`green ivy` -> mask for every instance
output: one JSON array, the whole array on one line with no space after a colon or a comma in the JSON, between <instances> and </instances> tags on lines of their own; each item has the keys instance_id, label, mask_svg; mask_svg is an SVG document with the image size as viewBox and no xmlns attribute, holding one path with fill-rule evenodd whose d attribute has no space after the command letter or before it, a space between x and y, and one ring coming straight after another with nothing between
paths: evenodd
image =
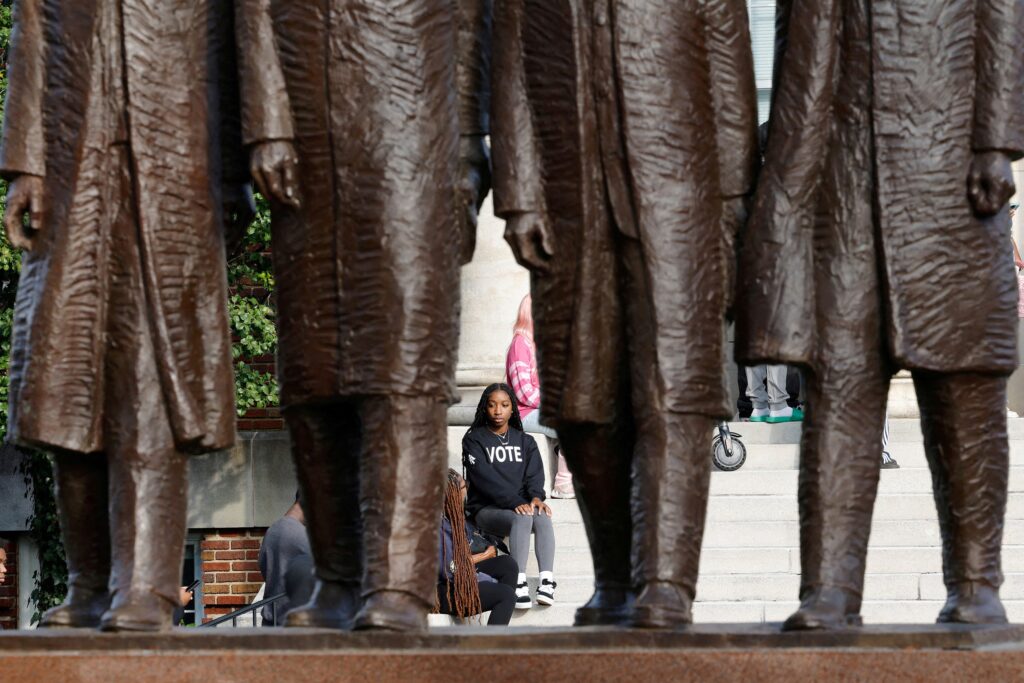
<instances>
[{"instance_id":1,"label":"green ivy","mask_svg":"<svg viewBox=\"0 0 1024 683\"><path fill-rule=\"evenodd\" d=\"M269 253L270 237L270 215L267 203L257 196L258 217L247 231L238 254L228 261L228 280L232 293L229 303L229 314L233 339L232 355L236 362L236 401L239 416L249 410L278 405L277 384L272 374L254 368L249 359L276 354L277 340L273 303L274 281ZM32 514L27 522L29 536L39 548L40 565L30 599L34 609L33 622L37 621L43 611L62 602L66 594L67 571L56 511L52 459L46 453L26 452L20 470L26 482L26 496L33 496ZM8 372L13 314L21 257L0 233L0 441L5 437L8 412ZM0 102L4 101L7 89L6 57L11 28L11 0L0 0ZM7 184L0 180L0 214L3 210Z\"/></svg>"},{"instance_id":2,"label":"green ivy","mask_svg":"<svg viewBox=\"0 0 1024 683\"><path fill-rule=\"evenodd\" d=\"M256 358L276 355L277 335L273 302L274 281L270 256L270 211L266 201L257 194L257 216L246 232L238 255L229 260L228 277L232 292L229 301L229 316L233 342L232 350L236 372L235 378L236 408L240 416L253 409L279 405L276 379L272 374L254 369L247 361Z\"/></svg>"},{"instance_id":3,"label":"green ivy","mask_svg":"<svg viewBox=\"0 0 1024 683\"><path fill-rule=\"evenodd\" d=\"M37 623L44 611L62 603L67 593L67 570L63 545L60 539L60 528L56 507L52 458L43 452L32 452L22 461L21 469L26 485L26 497L33 493L32 513L28 520L28 534L37 545L39 552L39 568L34 575L34 587L30 595L30 601L34 608L32 623Z\"/></svg>"}]
</instances>

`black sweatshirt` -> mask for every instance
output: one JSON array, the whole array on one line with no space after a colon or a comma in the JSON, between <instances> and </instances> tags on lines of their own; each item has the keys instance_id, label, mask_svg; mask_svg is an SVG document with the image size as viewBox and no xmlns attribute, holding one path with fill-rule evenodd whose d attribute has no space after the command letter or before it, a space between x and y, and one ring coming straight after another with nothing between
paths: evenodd
<instances>
[{"instance_id":1,"label":"black sweatshirt","mask_svg":"<svg viewBox=\"0 0 1024 683\"><path fill-rule=\"evenodd\" d=\"M532 436L510 426L506 434L501 439L485 426L469 429L463 440L463 460L468 486L466 513L471 519L482 507L493 506L510 510L535 498L545 500L544 486L545 477L542 459L536 442Z\"/></svg>"}]
</instances>

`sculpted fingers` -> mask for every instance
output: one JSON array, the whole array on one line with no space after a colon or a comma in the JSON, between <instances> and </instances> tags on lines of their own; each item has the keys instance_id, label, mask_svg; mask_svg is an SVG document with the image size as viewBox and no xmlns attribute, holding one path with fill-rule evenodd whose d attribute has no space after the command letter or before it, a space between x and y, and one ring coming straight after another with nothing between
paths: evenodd
<instances>
[{"instance_id":1,"label":"sculpted fingers","mask_svg":"<svg viewBox=\"0 0 1024 683\"><path fill-rule=\"evenodd\" d=\"M264 175L264 171L261 162L254 156L250 168L250 173L255 184L260 193L264 195L265 197L270 198L269 191L269 187L266 179Z\"/></svg>"},{"instance_id":2,"label":"sculpted fingers","mask_svg":"<svg viewBox=\"0 0 1024 683\"><path fill-rule=\"evenodd\" d=\"M998 213L1015 192L1009 155L999 151L988 151L975 154L967 179L968 197L976 214L981 217L987 217Z\"/></svg>"},{"instance_id":3,"label":"sculpted fingers","mask_svg":"<svg viewBox=\"0 0 1024 683\"><path fill-rule=\"evenodd\" d=\"M293 154L289 154L284 158L281 169L281 181L284 192L284 203L298 209L300 205L299 194L297 159Z\"/></svg>"},{"instance_id":4,"label":"sculpted fingers","mask_svg":"<svg viewBox=\"0 0 1024 683\"><path fill-rule=\"evenodd\" d=\"M12 246L29 251L33 248L35 236L42 227L43 219L42 177L28 175L22 175L14 179L9 186L4 219L6 234ZM29 226L24 225L24 217L27 212L29 217Z\"/></svg>"},{"instance_id":5,"label":"sculpted fingers","mask_svg":"<svg viewBox=\"0 0 1024 683\"><path fill-rule=\"evenodd\" d=\"M252 148L250 170L254 181L262 194L270 200L276 202L297 208L299 204L297 157L291 141L275 140L258 143Z\"/></svg>"},{"instance_id":6,"label":"sculpted fingers","mask_svg":"<svg viewBox=\"0 0 1024 683\"><path fill-rule=\"evenodd\" d=\"M268 168L264 169L263 175L266 186L266 196L274 201L284 203L284 188L282 182L282 175L273 164Z\"/></svg>"},{"instance_id":7,"label":"sculpted fingers","mask_svg":"<svg viewBox=\"0 0 1024 683\"><path fill-rule=\"evenodd\" d=\"M505 237L509 243L519 263L531 270L543 272L548 270L550 257L554 254L553 242L540 215L533 212L512 216L507 223Z\"/></svg>"},{"instance_id":8,"label":"sculpted fingers","mask_svg":"<svg viewBox=\"0 0 1024 683\"><path fill-rule=\"evenodd\" d=\"M553 237L547 223L542 220L538 220L538 232L540 239L540 245L546 260L555 256L555 249Z\"/></svg>"},{"instance_id":9,"label":"sculpted fingers","mask_svg":"<svg viewBox=\"0 0 1024 683\"><path fill-rule=\"evenodd\" d=\"M28 249L27 240L24 236L23 223L23 216L28 205L26 199L17 192L9 192L7 198L4 217L5 229L8 240L13 247L20 249Z\"/></svg>"}]
</instances>

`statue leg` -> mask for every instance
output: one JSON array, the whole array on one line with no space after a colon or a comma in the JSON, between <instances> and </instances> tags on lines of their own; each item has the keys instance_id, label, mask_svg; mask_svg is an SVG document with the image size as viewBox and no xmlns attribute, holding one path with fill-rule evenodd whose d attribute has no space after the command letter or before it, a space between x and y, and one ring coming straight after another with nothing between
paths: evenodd
<instances>
[{"instance_id":1,"label":"statue leg","mask_svg":"<svg viewBox=\"0 0 1024 683\"><path fill-rule=\"evenodd\" d=\"M88 454L59 451L54 454L57 507L68 570L68 594L64 603L45 612L40 619L40 628L55 627L95 628L99 626L101 616L111 604L108 586L110 574L110 527L108 519L108 464L105 454Z\"/></svg>"},{"instance_id":2,"label":"statue leg","mask_svg":"<svg viewBox=\"0 0 1024 683\"><path fill-rule=\"evenodd\" d=\"M634 524L633 543L633 577L639 593L634 606L632 625L645 628L666 628L691 623L710 482L710 440L715 420L699 415L654 414L637 420L637 445L633 469L632 515Z\"/></svg>"},{"instance_id":3,"label":"statue leg","mask_svg":"<svg viewBox=\"0 0 1024 683\"><path fill-rule=\"evenodd\" d=\"M621 241L620 250L626 275L623 293L629 355L631 404L636 437L632 466L631 508L633 528L632 561L633 583L638 593L633 610L632 624L637 627L664 628L692 622L692 611L709 490L711 461L710 442L715 421L706 415L674 413L663 402L664 381L657 353L658 328L648 273L639 242L628 238Z\"/></svg>"},{"instance_id":4,"label":"statue leg","mask_svg":"<svg viewBox=\"0 0 1024 683\"><path fill-rule=\"evenodd\" d=\"M634 440L631 426L562 423L558 430L563 453L573 477L576 497L587 534L595 571L595 592L588 602L576 611L575 625L619 625L628 623L631 614L633 598L630 563L632 527L630 508L631 484L631 468Z\"/></svg>"},{"instance_id":5,"label":"statue leg","mask_svg":"<svg viewBox=\"0 0 1024 683\"><path fill-rule=\"evenodd\" d=\"M808 405L803 425L798 492L801 553L800 607L784 624L785 630L836 629L859 624L867 547L879 476L886 403L892 370L882 324L884 283L879 278L879 247L875 229L873 176L861 163L870 157L870 107L845 110L834 133L837 156L826 166L821 206L825 213L815 226L814 245L816 319L796 322L816 338L816 353L810 368L805 370Z\"/></svg>"},{"instance_id":6,"label":"statue leg","mask_svg":"<svg viewBox=\"0 0 1024 683\"><path fill-rule=\"evenodd\" d=\"M109 342L105 348L103 434L109 465L109 502L111 534L111 608L102 616L101 629L115 631L156 631L170 628L174 611L178 608L186 525L188 459L175 442L158 366L147 299L140 268L143 261L138 244L139 234L131 198L126 151L121 145L121 196L116 219L112 224L108 263L110 278L108 285L107 335Z\"/></svg>"},{"instance_id":7,"label":"statue leg","mask_svg":"<svg viewBox=\"0 0 1024 683\"><path fill-rule=\"evenodd\" d=\"M154 420L138 422L141 428L151 433L138 439L136 445L120 444L111 450L110 483L110 517L112 546L111 607L102 617L101 629L111 631L157 631L172 628L172 616L178 605L186 526L187 476L187 456L173 448L167 419L153 416ZM159 438L164 447L151 447L150 437Z\"/></svg>"},{"instance_id":8,"label":"statue leg","mask_svg":"<svg viewBox=\"0 0 1024 683\"><path fill-rule=\"evenodd\" d=\"M438 548L438 526L443 504L443 490L447 461L445 404L431 397L380 396L360 399L362 436L360 505L364 522L364 548L365 568L362 596L365 603L355 619L354 628L405 631L425 630L427 623L427 614L435 603Z\"/></svg>"},{"instance_id":9,"label":"statue leg","mask_svg":"<svg viewBox=\"0 0 1024 683\"><path fill-rule=\"evenodd\" d=\"M1003 577L1001 570L1001 546L1008 487L1009 459L1006 406L1007 377L969 373L952 374L915 372L914 381L920 407L926 454L932 475L933 489L943 542L943 572L948 598L938 617L938 622L975 623L1006 623L1007 617L998 593Z\"/></svg>"},{"instance_id":10,"label":"statue leg","mask_svg":"<svg viewBox=\"0 0 1024 683\"><path fill-rule=\"evenodd\" d=\"M316 579L312 594L308 602L289 611L285 622L288 627L315 627L348 629L359 607L359 589L362 576L362 522L359 507L359 455L360 433L358 416L353 405L340 402L324 406L300 406L286 409L285 414L292 441L292 451L301 492L301 502L314 558Z\"/></svg>"},{"instance_id":11,"label":"statue leg","mask_svg":"<svg viewBox=\"0 0 1024 683\"><path fill-rule=\"evenodd\" d=\"M800 607L784 624L785 630L830 629L858 625L871 520L877 490L881 460L881 442L888 385L888 372L878 367L850 367L827 367L822 373L806 372L808 406L803 427L798 495L800 521L801 569Z\"/></svg>"}]
</instances>

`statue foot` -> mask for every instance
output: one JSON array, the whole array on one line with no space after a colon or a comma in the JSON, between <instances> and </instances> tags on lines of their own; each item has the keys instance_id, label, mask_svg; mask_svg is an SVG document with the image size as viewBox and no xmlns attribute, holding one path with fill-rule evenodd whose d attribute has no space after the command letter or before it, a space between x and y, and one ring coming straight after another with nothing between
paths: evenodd
<instances>
[{"instance_id":1,"label":"statue foot","mask_svg":"<svg viewBox=\"0 0 1024 683\"><path fill-rule=\"evenodd\" d=\"M359 588L354 585L323 581L318 579L309 602L289 610L285 616L284 625L291 628L322 628L348 630L352 628L352 623L359 606Z\"/></svg>"},{"instance_id":2,"label":"statue foot","mask_svg":"<svg viewBox=\"0 0 1024 683\"><path fill-rule=\"evenodd\" d=\"M575 612L575 626L615 625L622 626L629 625L632 615L635 595L629 588L604 588L598 587L590 600Z\"/></svg>"},{"instance_id":3,"label":"statue foot","mask_svg":"<svg viewBox=\"0 0 1024 683\"><path fill-rule=\"evenodd\" d=\"M427 607L423 601L406 592L385 590L374 593L367 597L362 608L354 619L353 630L378 630L404 632L418 632L427 630Z\"/></svg>"},{"instance_id":4,"label":"statue foot","mask_svg":"<svg viewBox=\"0 0 1024 683\"><path fill-rule=\"evenodd\" d=\"M783 623L783 631L812 630L837 630L860 626L864 623L857 610L859 602L846 591L835 587L820 587L815 589L801 601L800 608Z\"/></svg>"},{"instance_id":5,"label":"statue foot","mask_svg":"<svg viewBox=\"0 0 1024 683\"><path fill-rule=\"evenodd\" d=\"M109 607L111 598L106 589L98 591L86 591L72 589L66 601L62 604L48 610L41 616L39 628L96 628L100 626L102 616Z\"/></svg>"},{"instance_id":6,"label":"statue foot","mask_svg":"<svg viewBox=\"0 0 1024 683\"><path fill-rule=\"evenodd\" d=\"M666 629L692 624L692 598L678 585L664 581L654 581L646 584L634 602L630 625L639 628L659 628Z\"/></svg>"},{"instance_id":7,"label":"statue foot","mask_svg":"<svg viewBox=\"0 0 1024 683\"><path fill-rule=\"evenodd\" d=\"M144 593L129 593L124 599L116 599L110 609L101 616L100 629L104 631L121 632L157 632L172 629L172 620L175 607L170 600L151 592Z\"/></svg>"},{"instance_id":8,"label":"statue foot","mask_svg":"<svg viewBox=\"0 0 1024 683\"><path fill-rule=\"evenodd\" d=\"M974 582L966 582L958 584L950 590L949 596L937 619L937 623L990 624L1003 624L1008 623L1007 616L998 594L998 590L986 584Z\"/></svg>"}]
</instances>

